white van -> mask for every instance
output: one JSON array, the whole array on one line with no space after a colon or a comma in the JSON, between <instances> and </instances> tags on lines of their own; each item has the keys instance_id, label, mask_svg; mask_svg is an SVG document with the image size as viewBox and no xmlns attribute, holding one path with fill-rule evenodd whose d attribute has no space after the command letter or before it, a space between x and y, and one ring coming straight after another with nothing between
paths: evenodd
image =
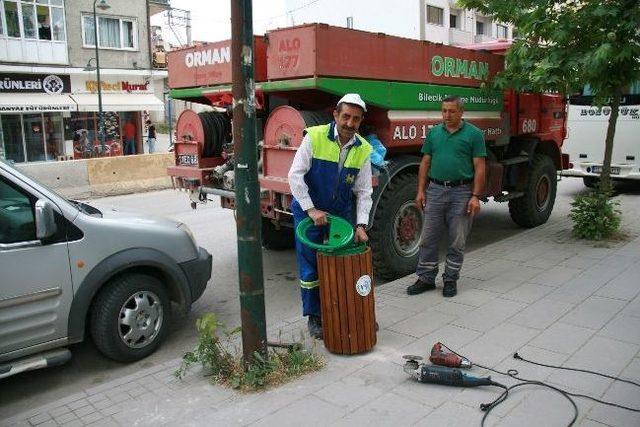
<instances>
[{"instance_id":1,"label":"white van","mask_svg":"<svg viewBox=\"0 0 640 427\"><path fill-rule=\"evenodd\" d=\"M586 186L592 187L597 183L602 169L605 147L605 140L611 108L606 106L601 108L593 105L593 97L587 85L580 96L572 96L568 105L567 136L563 145L563 151L569 154L570 160L570 168L562 171L562 176L582 177ZM616 127L611 165L611 177L613 181L634 180L640 180L640 82L636 82L621 99L620 109Z\"/></svg>"},{"instance_id":2,"label":"white van","mask_svg":"<svg viewBox=\"0 0 640 427\"><path fill-rule=\"evenodd\" d=\"M121 362L138 360L152 353L163 339L170 323L172 301L187 310L201 296L211 275L212 257L206 250L198 247L187 225L170 220L96 209L86 204L66 199L0 160L0 378L27 370L63 363L71 357L65 346L82 341L87 330L98 349L108 357Z\"/></svg>"}]
</instances>

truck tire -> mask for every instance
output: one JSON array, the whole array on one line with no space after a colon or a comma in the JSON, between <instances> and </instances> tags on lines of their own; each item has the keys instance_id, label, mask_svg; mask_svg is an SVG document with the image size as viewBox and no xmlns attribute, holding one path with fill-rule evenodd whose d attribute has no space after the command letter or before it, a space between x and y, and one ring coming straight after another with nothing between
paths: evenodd
<instances>
[{"instance_id":1,"label":"truck tire","mask_svg":"<svg viewBox=\"0 0 640 427\"><path fill-rule=\"evenodd\" d=\"M407 173L394 177L382 195L375 212L373 225L369 232L370 242L373 249L373 255L374 273L379 277L386 280L391 280L415 272L419 248L420 238L423 222L423 216L421 210L416 207L414 203L417 185L417 175L413 173Z\"/></svg>"},{"instance_id":2,"label":"truck tire","mask_svg":"<svg viewBox=\"0 0 640 427\"><path fill-rule=\"evenodd\" d=\"M166 288L158 279L150 275L138 274L129 274L114 278L100 290L91 308L91 316L90 329L93 340L99 351L109 358L121 362L129 362L139 360L153 353L164 339L170 324L171 307Z\"/></svg>"},{"instance_id":3,"label":"truck tire","mask_svg":"<svg viewBox=\"0 0 640 427\"><path fill-rule=\"evenodd\" d=\"M530 228L543 224L547 221L553 209L557 189L556 170L552 159L548 156L541 154L535 154L530 170L528 174L523 196L509 201L509 210L512 220L517 224L523 227Z\"/></svg>"},{"instance_id":4,"label":"truck tire","mask_svg":"<svg viewBox=\"0 0 640 427\"><path fill-rule=\"evenodd\" d=\"M269 218L262 217L262 245L265 249L279 251L290 249L295 247L295 238L293 228L282 226L279 231Z\"/></svg>"},{"instance_id":5,"label":"truck tire","mask_svg":"<svg viewBox=\"0 0 640 427\"><path fill-rule=\"evenodd\" d=\"M596 177L586 176L588 177L583 177L583 182L586 187L591 188L595 188L599 183L599 179L600 178Z\"/></svg>"}]
</instances>

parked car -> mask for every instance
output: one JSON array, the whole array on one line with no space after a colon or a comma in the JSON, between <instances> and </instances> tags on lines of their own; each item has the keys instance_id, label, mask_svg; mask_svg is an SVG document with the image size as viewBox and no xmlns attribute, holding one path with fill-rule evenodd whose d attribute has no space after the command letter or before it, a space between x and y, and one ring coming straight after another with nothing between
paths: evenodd
<instances>
[{"instance_id":1,"label":"parked car","mask_svg":"<svg viewBox=\"0 0 640 427\"><path fill-rule=\"evenodd\" d=\"M167 333L174 303L185 311L202 295L211 276L212 260L210 253L197 245L191 232L185 224L166 219L123 213L112 210L103 212L85 203L69 200L20 172L4 161L0 161L0 378L26 370L63 363L70 358L70 352L64 347L83 340L89 334L97 348L109 358L123 362L141 359L155 351Z\"/></svg>"}]
</instances>

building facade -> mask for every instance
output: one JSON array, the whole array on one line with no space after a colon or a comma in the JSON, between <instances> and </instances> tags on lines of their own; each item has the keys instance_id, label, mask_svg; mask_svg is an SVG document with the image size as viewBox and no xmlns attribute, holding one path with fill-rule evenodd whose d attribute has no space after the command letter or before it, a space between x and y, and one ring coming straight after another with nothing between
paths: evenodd
<instances>
[{"instance_id":1,"label":"building facade","mask_svg":"<svg viewBox=\"0 0 640 427\"><path fill-rule=\"evenodd\" d=\"M162 114L165 71L152 68L148 29L149 13L160 12L169 2L140 0L97 0L97 31L104 131L102 139L99 130L99 114L95 29L92 0L0 0L0 157L16 162L45 161L123 155L125 138L134 138L135 154L144 152L143 136L145 120L153 110Z\"/></svg>"},{"instance_id":2,"label":"building facade","mask_svg":"<svg viewBox=\"0 0 640 427\"><path fill-rule=\"evenodd\" d=\"M344 26L367 31L380 32L392 35L441 43L449 45L461 45L491 41L499 39L511 39L513 35L513 27L497 22L474 11L457 8L455 0L410 0L393 2L393 13L389 13L389 2L385 0L354 0L347 2L340 0L324 0L312 4L307 0L286 0L286 7L289 25L298 25L306 23L321 22L338 26Z\"/></svg>"}]
</instances>

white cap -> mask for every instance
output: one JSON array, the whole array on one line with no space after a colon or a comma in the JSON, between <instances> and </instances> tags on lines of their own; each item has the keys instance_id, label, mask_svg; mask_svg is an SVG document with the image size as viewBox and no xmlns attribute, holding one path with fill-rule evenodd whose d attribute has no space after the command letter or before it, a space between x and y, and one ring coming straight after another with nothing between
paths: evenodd
<instances>
[{"instance_id":1,"label":"white cap","mask_svg":"<svg viewBox=\"0 0 640 427\"><path fill-rule=\"evenodd\" d=\"M352 104L356 105L360 107L365 111L363 112L367 112L366 104L365 103L362 99L359 94L355 93L347 93L349 94L346 94L338 101L337 106L341 103L345 103Z\"/></svg>"}]
</instances>

